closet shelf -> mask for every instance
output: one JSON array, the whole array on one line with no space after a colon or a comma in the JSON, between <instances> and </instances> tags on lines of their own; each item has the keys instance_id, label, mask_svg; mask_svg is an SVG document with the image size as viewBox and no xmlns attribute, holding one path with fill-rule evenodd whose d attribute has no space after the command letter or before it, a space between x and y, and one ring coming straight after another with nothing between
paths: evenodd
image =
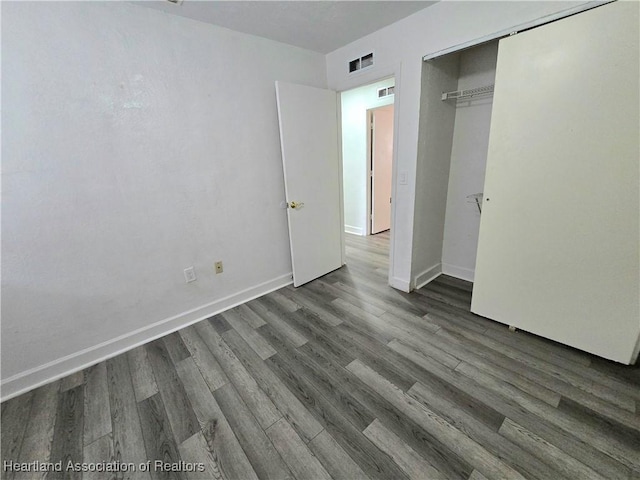
<instances>
[{"instance_id":1,"label":"closet shelf","mask_svg":"<svg viewBox=\"0 0 640 480\"><path fill-rule=\"evenodd\" d=\"M469 99L481 96L485 96L493 94L494 90L494 85L492 84L490 85L484 86L471 89L461 90L443 93L442 94L442 99L443 101L455 99L456 100L460 100Z\"/></svg>"}]
</instances>

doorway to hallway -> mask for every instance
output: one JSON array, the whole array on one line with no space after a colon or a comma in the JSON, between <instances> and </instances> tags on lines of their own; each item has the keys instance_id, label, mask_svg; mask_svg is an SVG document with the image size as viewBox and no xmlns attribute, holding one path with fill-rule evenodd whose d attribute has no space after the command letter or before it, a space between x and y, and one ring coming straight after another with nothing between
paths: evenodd
<instances>
[{"instance_id":1,"label":"doorway to hallway","mask_svg":"<svg viewBox=\"0 0 640 480\"><path fill-rule=\"evenodd\" d=\"M359 236L369 236L390 230L392 222L392 187L394 146L394 121L395 79L392 77L349 90L341 93L341 122L344 216L344 232Z\"/></svg>"}]
</instances>

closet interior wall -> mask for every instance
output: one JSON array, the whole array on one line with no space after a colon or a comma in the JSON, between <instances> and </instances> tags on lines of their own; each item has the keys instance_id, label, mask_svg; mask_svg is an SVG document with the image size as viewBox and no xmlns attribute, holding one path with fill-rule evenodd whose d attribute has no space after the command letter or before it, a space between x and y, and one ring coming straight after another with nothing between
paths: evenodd
<instances>
[{"instance_id":1,"label":"closet interior wall","mask_svg":"<svg viewBox=\"0 0 640 480\"><path fill-rule=\"evenodd\" d=\"M486 95L468 100L448 100L456 104L456 112L453 136L442 255L442 273L473 282L481 213L473 200L467 196L483 192L488 148L493 96ZM459 74L457 90L465 90L494 84L496 69L498 42L494 41L459 53Z\"/></svg>"},{"instance_id":2,"label":"closet interior wall","mask_svg":"<svg viewBox=\"0 0 640 480\"><path fill-rule=\"evenodd\" d=\"M453 54L427 62L423 62L422 71L415 195L412 261L412 288L419 288L430 281L441 273L443 239L453 134L456 111L454 102L443 102L441 98L442 92L457 90L459 67L459 55Z\"/></svg>"},{"instance_id":3,"label":"closet interior wall","mask_svg":"<svg viewBox=\"0 0 640 480\"><path fill-rule=\"evenodd\" d=\"M483 191L491 115L492 95L485 95L466 100L442 100L442 93L494 84L498 41L489 43L431 60L423 63L421 95L415 213L412 272L415 288L419 288L442 273L473 282L480 218L479 208L466 197Z\"/></svg>"}]
</instances>

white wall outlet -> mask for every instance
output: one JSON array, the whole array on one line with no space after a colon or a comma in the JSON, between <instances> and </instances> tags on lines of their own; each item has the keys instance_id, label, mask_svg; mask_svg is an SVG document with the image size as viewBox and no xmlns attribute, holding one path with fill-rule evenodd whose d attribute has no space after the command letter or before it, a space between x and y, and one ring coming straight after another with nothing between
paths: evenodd
<instances>
[{"instance_id":1,"label":"white wall outlet","mask_svg":"<svg viewBox=\"0 0 640 480\"><path fill-rule=\"evenodd\" d=\"M408 183L408 175L406 171L403 171L399 172L399 184L402 185L407 185Z\"/></svg>"},{"instance_id":2,"label":"white wall outlet","mask_svg":"<svg viewBox=\"0 0 640 480\"><path fill-rule=\"evenodd\" d=\"M217 261L214 266L215 269L215 273L218 274L223 273L223 262L221 261Z\"/></svg>"},{"instance_id":3,"label":"white wall outlet","mask_svg":"<svg viewBox=\"0 0 640 480\"><path fill-rule=\"evenodd\" d=\"M197 280L195 270L193 266L189 267L184 270L184 274L186 282L187 283L193 282Z\"/></svg>"}]
</instances>

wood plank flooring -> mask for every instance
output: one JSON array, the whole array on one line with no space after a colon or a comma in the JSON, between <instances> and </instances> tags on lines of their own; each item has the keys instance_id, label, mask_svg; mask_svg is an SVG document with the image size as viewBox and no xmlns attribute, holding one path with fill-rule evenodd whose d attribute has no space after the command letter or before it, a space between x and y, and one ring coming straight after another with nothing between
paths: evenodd
<instances>
[{"instance_id":1,"label":"wood plank flooring","mask_svg":"<svg viewBox=\"0 0 640 480\"><path fill-rule=\"evenodd\" d=\"M370 237L346 236L348 265L300 288L287 287L2 404L2 461L46 464L62 461L62 472L20 472L3 469L2 479L298 479L640 479L640 371L637 366L622 366L523 332L509 333L507 327L469 313L472 284L445 275L410 295L387 287L389 235L385 233ZM66 470L69 461L87 469L119 466L118 472Z\"/></svg>"}]
</instances>

